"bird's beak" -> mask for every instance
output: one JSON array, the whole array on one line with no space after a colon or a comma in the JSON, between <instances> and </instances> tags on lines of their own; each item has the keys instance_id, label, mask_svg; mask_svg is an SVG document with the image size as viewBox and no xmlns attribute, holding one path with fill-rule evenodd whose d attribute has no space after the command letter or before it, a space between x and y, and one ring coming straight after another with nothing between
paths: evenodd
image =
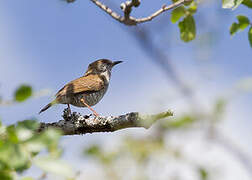
<instances>
[{"instance_id":1,"label":"bird's beak","mask_svg":"<svg viewBox=\"0 0 252 180\"><path fill-rule=\"evenodd\" d=\"M115 61L112 63L112 67L118 64L124 62L122 61Z\"/></svg>"}]
</instances>

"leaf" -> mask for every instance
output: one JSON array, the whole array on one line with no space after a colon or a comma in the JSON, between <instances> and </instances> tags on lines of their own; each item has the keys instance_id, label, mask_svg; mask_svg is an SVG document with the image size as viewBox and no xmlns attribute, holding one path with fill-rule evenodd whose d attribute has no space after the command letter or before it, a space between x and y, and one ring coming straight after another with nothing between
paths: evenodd
<instances>
[{"instance_id":1,"label":"leaf","mask_svg":"<svg viewBox=\"0 0 252 180\"><path fill-rule=\"evenodd\" d=\"M175 22L179 21L179 19L185 15L185 11L186 12L184 7L182 6L181 6L177 8L172 11L171 16L171 22L173 23L177 23Z\"/></svg>"},{"instance_id":2,"label":"leaf","mask_svg":"<svg viewBox=\"0 0 252 180\"><path fill-rule=\"evenodd\" d=\"M35 180L31 177L24 177L20 180Z\"/></svg>"},{"instance_id":3,"label":"leaf","mask_svg":"<svg viewBox=\"0 0 252 180\"><path fill-rule=\"evenodd\" d=\"M195 117L194 117L190 115L185 115L181 117L174 121L170 121L166 123L168 124L164 125L169 128L180 128L187 127L192 124L196 121Z\"/></svg>"},{"instance_id":4,"label":"leaf","mask_svg":"<svg viewBox=\"0 0 252 180\"><path fill-rule=\"evenodd\" d=\"M14 179L13 175L15 174L11 172L13 171L7 170L0 170L0 179L3 180L13 180Z\"/></svg>"},{"instance_id":5,"label":"leaf","mask_svg":"<svg viewBox=\"0 0 252 180\"><path fill-rule=\"evenodd\" d=\"M91 156L99 156L101 153L100 147L97 145L93 145L91 146L84 151L85 154Z\"/></svg>"},{"instance_id":6,"label":"leaf","mask_svg":"<svg viewBox=\"0 0 252 180\"><path fill-rule=\"evenodd\" d=\"M247 17L242 15L238 15L238 17L237 15L238 23L233 23L230 28L230 34L233 35L239 30L243 31L246 27L247 28L250 23L249 19Z\"/></svg>"},{"instance_id":7,"label":"leaf","mask_svg":"<svg viewBox=\"0 0 252 180\"><path fill-rule=\"evenodd\" d=\"M244 30L250 23L249 19L245 16L241 15L238 15L237 17L239 24L239 28L242 30Z\"/></svg>"},{"instance_id":8,"label":"leaf","mask_svg":"<svg viewBox=\"0 0 252 180\"><path fill-rule=\"evenodd\" d=\"M19 140L21 141L25 141L32 137L34 133L34 129L35 130L38 128L39 124L34 120L27 120L19 122L18 123L16 129L17 135Z\"/></svg>"},{"instance_id":9,"label":"leaf","mask_svg":"<svg viewBox=\"0 0 252 180\"><path fill-rule=\"evenodd\" d=\"M234 0L222 0L222 8L232 8L234 5Z\"/></svg>"},{"instance_id":10,"label":"leaf","mask_svg":"<svg viewBox=\"0 0 252 180\"><path fill-rule=\"evenodd\" d=\"M195 14L197 10L197 3L194 1L193 1L188 9L188 11L190 14L191 15Z\"/></svg>"},{"instance_id":11,"label":"leaf","mask_svg":"<svg viewBox=\"0 0 252 180\"><path fill-rule=\"evenodd\" d=\"M8 140L13 143L17 144L19 140L18 137L15 126L13 125L9 125L11 126L8 126L6 130L7 130Z\"/></svg>"},{"instance_id":12,"label":"leaf","mask_svg":"<svg viewBox=\"0 0 252 180\"><path fill-rule=\"evenodd\" d=\"M220 99L217 99L216 103L215 103L213 111L213 115L212 122L214 123L219 121L223 118L221 118L223 115L224 114L227 103L227 100L223 98L218 98Z\"/></svg>"},{"instance_id":13,"label":"leaf","mask_svg":"<svg viewBox=\"0 0 252 180\"><path fill-rule=\"evenodd\" d=\"M48 172L52 173L66 177L70 177L74 176L74 174L72 168L67 164L63 161L59 159L48 157L40 157L33 160L34 164L46 172Z\"/></svg>"},{"instance_id":14,"label":"leaf","mask_svg":"<svg viewBox=\"0 0 252 180\"><path fill-rule=\"evenodd\" d=\"M0 161L10 168L20 172L30 167L29 159L29 155L28 154L21 145L13 144L9 142L5 142L5 144L4 145L0 147Z\"/></svg>"},{"instance_id":15,"label":"leaf","mask_svg":"<svg viewBox=\"0 0 252 180\"><path fill-rule=\"evenodd\" d=\"M208 171L207 173L206 169L202 168L199 168L198 171L200 175L200 179L203 180L207 180L208 178Z\"/></svg>"},{"instance_id":16,"label":"leaf","mask_svg":"<svg viewBox=\"0 0 252 180\"><path fill-rule=\"evenodd\" d=\"M251 26L248 32L248 37L251 48L252 46L252 26Z\"/></svg>"},{"instance_id":17,"label":"leaf","mask_svg":"<svg viewBox=\"0 0 252 180\"><path fill-rule=\"evenodd\" d=\"M248 8L252 8L252 0L243 0L242 4L248 7Z\"/></svg>"},{"instance_id":18,"label":"leaf","mask_svg":"<svg viewBox=\"0 0 252 180\"><path fill-rule=\"evenodd\" d=\"M187 6L192 5L190 4L194 1L192 0L190 1L185 1L184 5Z\"/></svg>"},{"instance_id":19,"label":"leaf","mask_svg":"<svg viewBox=\"0 0 252 180\"><path fill-rule=\"evenodd\" d=\"M235 23L233 23L230 28L230 34L233 35L239 30L239 24Z\"/></svg>"},{"instance_id":20,"label":"leaf","mask_svg":"<svg viewBox=\"0 0 252 180\"><path fill-rule=\"evenodd\" d=\"M187 16L181 21L180 21L178 25L180 29L180 35L181 39L185 42L188 42L194 39L195 39L196 33L196 29L195 22L193 16L189 15Z\"/></svg>"},{"instance_id":21,"label":"leaf","mask_svg":"<svg viewBox=\"0 0 252 180\"><path fill-rule=\"evenodd\" d=\"M242 2L244 0L234 0L234 7L231 9L233 10L237 8Z\"/></svg>"},{"instance_id":22,"label":"leaf","mask_svg":"<svg viewBox=\"0 0 252 180\"><path fill-rule=\"evenodd\" d=\"M33 131L37 129L39 127L39 123L35 120L26 120L18 122L17 127L18 128L23 128L28 129Z\"/></svg>"},{"instance_id":23,"label":"leaf","mask_svg":"<svg viewBox=\"0 0 252 180\"><path fill-rule=\"evenodd\" d=\"M242 2L244 0L222 0L222 8L232 8L232 10L233 10L239 6Z\"/></svg>"},{"instance_id":24,"label":"leaf","mask_svg":"<svg viewBox=\"0 0 252 180\"><path fill-rule=\"evenodd\" d=\"M31 97L32 93L32 87L28 85L21 85L15 92L15 101L20 102L22 102L26 100L30 97Z\"/></svg>"},{"instance_id":25,"label":"leaf","mask_svg":"<svg viewBox=\"0 0 252 180\"><path fill-rule=\"evenodd\" d=\"M59 131L55 129L48 129L42 133L34 135L31 139L27 140L24 144L27 149L31 152L36 153L43 149L43 148L47 148L49 152L56 155L57 156L59 155L58 142L61 135L60 131Z\"/></svg>"}]
</instances>

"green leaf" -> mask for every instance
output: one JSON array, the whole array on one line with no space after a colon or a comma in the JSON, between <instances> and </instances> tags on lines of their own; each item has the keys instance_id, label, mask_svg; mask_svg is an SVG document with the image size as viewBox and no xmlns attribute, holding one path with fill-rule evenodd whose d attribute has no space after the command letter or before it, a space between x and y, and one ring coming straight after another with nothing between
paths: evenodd
<instances>
[{"instance_id":1,"label":"green leaf","mask_svg":"<svg viewBox=\"0 0 252 180\"><path fill-rule=\"evenodd\" d=\"M252 46L252 26L251 26L248 32L248 37L250 44L251 48Z\"/></svg>"},{"instance_id":2,"label":"green leaf","mask_svg":"<svg viewBox=\"0 0 252 180\"><path fill-rule=\"evenodd\" d=\"M248 8L252 8L252 0L243 0L242 4L248 7Z\"/></svg>"},{"instance_id":3,"label":"green leaf","mask_svg":"<svg viewBox=\"0 0 252 180\"><path fill-rule=\"evenodd\" d=\"M201 180L207 180L208 178L208 171L207 173L206 169L202 168L199 168L198 170L200 177Z\"/></svg>"},{"instance_id":4,"label":"green leaf","mask_svg":"<svg viewBox=\"0 0 252 180\"><path fill-rule=\"evenodd\" d=\"M16 130L18 138L21 141L25 141L32 137L34 135L34 131L38 128L39 124L39 123L34 120L26 120L24 121L18 122L17 127L16 125Z\"/></svg>"},{"instance_id":5,"label":"green leaf","mask_svg":"<svg viewBox=\"0 0 252 180\"><path fill-rule=\"evenodd\" d=\"M20 180L35 180L31 177L24 177Z\"/></svg>"},{"instance_id":6,"label":"green leaf","mask_svg":"<svg viewBox=\"0 0 252 180\"><path fill-rule=\"evenodd\" d=\"M177 8L172 11L171 16L171 22L173 23L177 23L175 22L179 21L179 19L185 15L185 11L186 12L184 7L182 6L181 6Z\"/></svg>"},{"instance_id":7,"label":"green leaf","mask_svg":"<svg viewBox=\"0 0 252 180\"><path fill-rule=\"evenodd\" d=\"M190 4L194 1L192 0L191 1L187 1L183 4L186 6L192 5Z\"/></svg>"},{"instance_id":8,"label":"green leaf","mask_svg":"<svg viewBox=\"0 0 252 180\"><path fill-rule=\"evenodd\" d=\"M42 150L42 149L47 148L50 153L56 156L59 156L60 154L58 146L58 142L60 137L61 137L61 132L55 129L48 129L42 133L34 135L31 139L27 140L24 144L25 146L30 152L37 153Z\"/></svg>"},{"instance_id":9,"label":"green leaf","mask_svg":"<svg viewBox=\"0 0 252 180\"><path fill-rule=\"evenodd\" d=\"M18 122L17 127L18 128L23 128L28 129L33 131L37 129L39 127L39 123L35 120L26 120Z\"/></svg>"},{"instance_id":10,"label":"green leaf","mask_svg":"<svg viewBox=\"0 0 252 180\"><path fill-rule=\"evenodd\" d=\"M181 39L185 42L188 42L194 39L195 39L196 33L196 29L195 22L193 16L189 15L187 16L183 19L183 20L179 22L180 34Z\"/></svg>"},{"instance_id":11,"label":"green leaf","mask_svg":"<svg viewBox=\"0 0 252 180\"><path fill-rule=\"evenodd\" d=\"M15 101L20 102L22 102L26 100L30 97L31 97L32 93L32 87L28 85L21 85L15 92Z\"/></svg>"},{"instance_id":12,"label":"green leaf","mask_svg":"<svg viewBox=\"0 0 252 180\"><path fill-rule=\"evenodd\" d=\"M234 7L231 9L233 10L237 8L242 2L244 0L234 0Z\"/></svg>"},{"instance_id":13,"label":"green leaf","mask_svg":"<svg viewBox=\"0 0 252 180\"><path fill-rule=\"evenodd\" d=\"M74 174L70 166L63 161L62 160L49 157L40 157L33 160L34 164L39 167L46 172L48 172L52 173L66 177L70 177L74 176Z\"/></svg>"},{"instance_id":14,"label":"green leaf","mask_svg":"<svg viewBox=\"0 0 252 180\"><path fill-rule=\"evenodd\" d=\"M8 140L13 143L17 144L19 140L18 137L15 126L13 125L9 125L11 126L8 126L6 130L7 130Z\"/></svg>"},{"instance_id":15,"label":"green leaf","mask_svg":"<svg viewBox=\"0 0 252 180\"><path fill-rule=\"evenodd\" d=\"M232 10L233 10L239 6L242 2L244 0L222 0L222 8L232 8Z\"/></svg>"},{"instance_id":16,"label":"green leaf","mask_svg":"<svg viewBox=\"0 0 252 180\"><path fill-rule=\"evenodd\" d=\"M250 23L249 19L245 16L241 15L239 15L237 16L238 22L239 23L233 23L230 28L230 34L233 35L240 30L242 31L246 28L247 28Z\"/></svg>"},{"instance_id":17,"label":"green leaf","mask_svg":"<svg viewBox=\"0 0 252 180\"><path fill-rule=\"evenodd\" d=\"M217 114L222 114L224 111L227 103L226 100L221 98L222 99L218 99L215 105L214 113Z\"/></svg>"},{"instance_id":18,"label":"green leaf","mask_svg":"<svg viewBox=\"0 0 252 180\"><path fill-rule=\"evenodd\" d=\"M227 100L223 98L218 98L216 102L213 110L213 118L210 120L212 120L211 122L215 123L221 120L222 119L224 118L221 118L223 115L224 114L227 103Z\"/></svg>"},{"instance_id":19,"label":"green leaf","mask_svg":"<svg viewBox=\"0 0 252 180\"><path fill-rule=\"evenodd\" d=\"M167 124L165 124L166 127L171 128L181 128L186 127L194 123L196 120L193 116L187 115L185 115L181 117L174 121L170 121L168 122L167 120Z\"/></svg>"},{"instance_id":20,"label":"green leaf","mask_svg":"<svg viewBox=\"0 0 252 180\"><path fill-rule=\"evenodd\" d=\"M190 14L191 15L195 14L197 10L197 3L193 1L188 9L188 11Z\"/></svg>"},{"instance_id":21,"label":"green leaf","mask_svg":"<svg viewBox=\"0 0 252 180\"><path fill-rule=\"evenodd\" d=\"M222 8L232 8L234 5L234 0L222 0Z\"/></svg>"},{"instance_id":22,"label":"green leaf","mask_svg":"<svg viewBox=\"0 0 252 180\"><path fill-rule=\"evenodd\" d=\"M30 167L29 159L29 155L21 145L17 144L13 144L9 142L7 142L2 146L0 148L0 161L10 168L20 172Z\"/></svg>"},{"instance_id":23,"label":"green leaf","mask_svg":"<svg viewBox=\"0 0 252 180\"><path fill-rule=\"evenodd\" d=\"M235 23L233 23L230 28L230 34L233 35L239 30L239 24Z\"/></svg>"},{"instance_id":24,"label":"green leaf","mask_svg":"<svg viewBox=\"0 0 252 180\"><path fill-rule=\"evenodd\" d=\"M249 19L245 16L241 15L238 15L237 17L239 24L239 28L242 30L244 30L250 23Z\"/></svg>"},{"instance_id":25,"label":"green leaf","mask_svg":"<svg viewBox=\"0 0 252 180\"><path fill-rule=\"evenodd\" d=\"M7 170L0 170L0 179L3 180L13 180L14 179L13 175L15 174L11 172L13 171Z\"/></svg>"},{"instance_id":26,"label":"green leaf","mask_svg":"<svg viewBox=\"0 0 252 180\"><path fill-rule=\"evenodd\" d=\"M100 147L97 145L93 145L91 146L84 151L85 154L91 156L99 156L101 153Z\"/></svg>"}]
</instances>

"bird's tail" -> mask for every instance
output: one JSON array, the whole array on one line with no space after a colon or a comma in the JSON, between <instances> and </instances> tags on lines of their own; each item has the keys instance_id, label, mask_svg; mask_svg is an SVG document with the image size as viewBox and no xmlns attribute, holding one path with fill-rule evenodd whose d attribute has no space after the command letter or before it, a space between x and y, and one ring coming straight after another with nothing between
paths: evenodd
<instances>
[{"instance_id":1,"label":"bird's tail","mask_svg":"<svg viewBox=\"0 0 252 180\"><path fill-rule=\"evenodd\" d=\"M40 110L39 114L45 111L53 105L58 103L58 101L56 99L54 100L48 104L43 108Z\"/></svg>"}]
</instances>

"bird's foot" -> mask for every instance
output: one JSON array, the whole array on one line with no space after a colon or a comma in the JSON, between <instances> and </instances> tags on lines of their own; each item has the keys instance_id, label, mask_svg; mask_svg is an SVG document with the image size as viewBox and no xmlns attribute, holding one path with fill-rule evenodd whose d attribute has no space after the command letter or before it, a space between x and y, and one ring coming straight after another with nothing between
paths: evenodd
<instances>
[{"instance_id":1,"label":"bird's foot","mask_svg":"<svg viewBox=\"0 0 252 180\"><path fill-rule=\"evenodd\" d=\"M71 119L73 114L72 114L70 110L70 113L68 108L67 108L65 109L64 109L62 117L66 120L70 120Z\"/></svg>"},{"instance_id":2,"label":"bird's foot","mask_svg":"<svg viewBox=\"0 0 252 180\"><path fill-rule=\"evenodd\" d=\"M99 117L100 115L96 112L94 110L93 114L95 117Z\"/></svg>"}]
</instances>

